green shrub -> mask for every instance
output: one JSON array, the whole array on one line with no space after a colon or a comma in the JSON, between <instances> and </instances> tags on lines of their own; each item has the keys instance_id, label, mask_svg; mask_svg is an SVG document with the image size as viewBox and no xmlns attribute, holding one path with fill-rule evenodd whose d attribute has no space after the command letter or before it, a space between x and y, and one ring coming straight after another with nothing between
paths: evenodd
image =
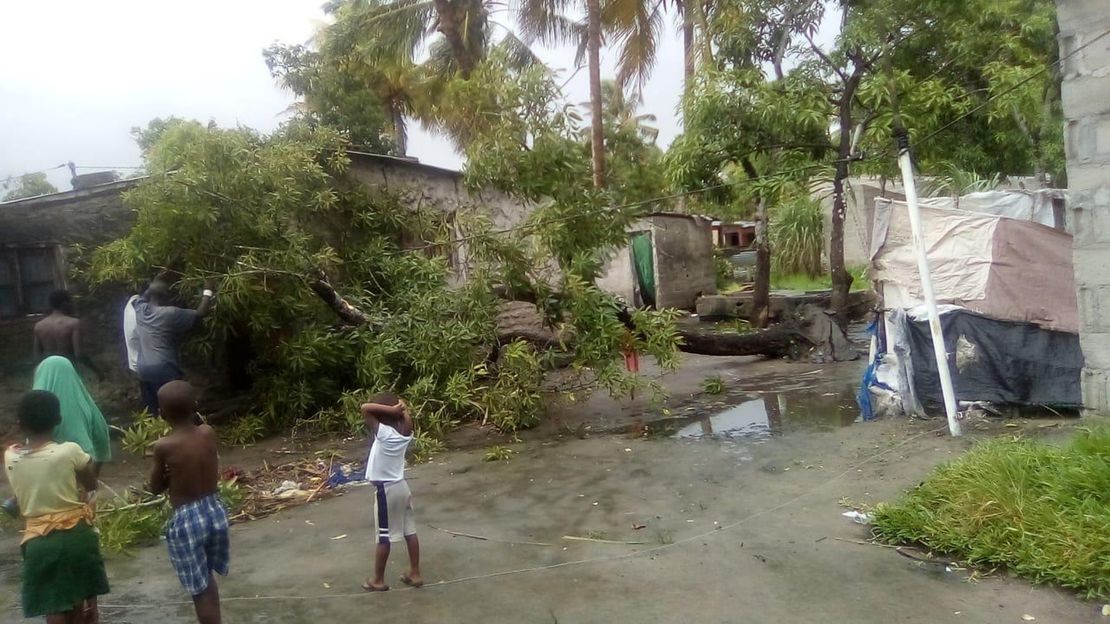
<instances>
[{"instance_id":1,"label":"green shrub","mask_svg":"<svg viewBox=\"0 0 1110 624\"><path fill-rule=\"evenodd\" d=\"M824 246L824 223L822 211L819 202L809 197L800 197L777 206L770 219L769 233L772 246L772 271L780 275L793 274L801 274L815 277L820 275L823 269L822 256Z\"/></svg>"},{"instance_id":2,"label":"green shrub","mask_svg":"<svg viewBox=\"0 0 1110 624\"><path fill-rule=\"evenodd\" d=\"M725 291L731 288L735 284L736 278L734 268L729 259L720 253L716 253L714 257L714 262L716 286L718 291Z\"/></svg>"},{"instance_id":3,"label":"green shrub","mask_svg":"<svg viewBox=\"0 0 1110 624\"><path fill-rule=\"evenodd\" d=\"M1025 440L993 440L979 444L962 458L937 468L921 485L908 492L896 503L876 506L874 530L879 538L890 543L918 543L936 551L951 554L976 565L1004 567L1037 583L1053 582L1082 592L1089 597L1110 597L1110 427L1081 432L1066 448Z\"/></svg>"},{"instance_id":4,"label":"green shrub","mask_svg":"<svg viewBox=\"0 0 1110 624\"><path fill-rule=\"evenodd\" d=\"M498 445L488 448L483 457L483 460L487 462L506 461L510 460L515 452L511 449L505 446Z\"/></svg>"},{"instance_id":5,"label":"green shrub","mask_svg":"<svg viewBox=\"0 0 1110 624\"><path fill-rule=\"evenodd\" d=\"M132 426L125 429L121 444L125 450L141 457L160 438L168 434L170 430L169 425L159 417L151 415L145 408L133 416Z\"/></svg>"},{"instance_id":6,"label":"green shrub","mask_svg":"<svg viewBox=\"0 0 1110 624\"><path fill-rule=\"evenodd\" d=\"M702 380L702 388L705 393L712 395L722 394L725 388L723 380L720 376L712 376Z\"/></svg>"}]
</instances>

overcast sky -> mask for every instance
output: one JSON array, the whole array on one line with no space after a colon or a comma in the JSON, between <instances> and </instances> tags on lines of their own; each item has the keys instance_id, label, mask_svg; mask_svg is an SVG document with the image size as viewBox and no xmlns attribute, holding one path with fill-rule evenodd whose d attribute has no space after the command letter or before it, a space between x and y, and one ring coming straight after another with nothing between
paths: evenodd
<instances>
[{"instance_id":1,"label":"overcast sky","mask_svg":"<svg viewBox=\"0 0 1110 624\"><path fill-rule=\"evenodd\" d=\"M144 0L55 0L51 2L8 0L0 9L0 142L0 179L54 167L71 160L80 167L110 168L140 165L139 152L129 133L132 126L143 126L153 118L174 115L227 126L239 124L266 131L279 125L294 97L275 85L260 54L271 42L306 43L323 21L322 0L195 0L187 3ZM660 143L665 147L681 129L676 111L682 82L681 43L671 27L659 50L659 64L645 90L644 112L659 116ZM426 133L413 123L409 152L425 163L452 168L461 167L460 158L444 140ZM574 72L574 49L540 49L542 58L568 78ZM587 100L586 70L582 70L566 85L568 100L575 103ZM61 190L69 189L69 172L63 168L48 171L51 181ZM613 54L603 55L603 77L613 76Z\"/></svg>"}]
</instances>

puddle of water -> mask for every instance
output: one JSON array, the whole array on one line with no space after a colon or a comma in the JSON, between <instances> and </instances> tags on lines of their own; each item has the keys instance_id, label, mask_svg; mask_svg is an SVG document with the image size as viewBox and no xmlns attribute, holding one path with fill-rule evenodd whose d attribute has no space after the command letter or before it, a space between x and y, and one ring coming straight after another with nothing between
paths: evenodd
<instances>
[{"instance_id":1,"label":"puddle of water","mask_svg":"<svg viewBox=\"0 0 1110 624\"><path fill-rule=\"evenodd\" d=\"M674 437L682 439L713 439L762 441L772 436L797 431L827 431L850 425L860 420L859 409L855 402L854 389L850 388L836 393L825 392L763 393L757 398L749 398L732 407L714 414L693 418L675 432Z\"/></svg>"}]
</instances>

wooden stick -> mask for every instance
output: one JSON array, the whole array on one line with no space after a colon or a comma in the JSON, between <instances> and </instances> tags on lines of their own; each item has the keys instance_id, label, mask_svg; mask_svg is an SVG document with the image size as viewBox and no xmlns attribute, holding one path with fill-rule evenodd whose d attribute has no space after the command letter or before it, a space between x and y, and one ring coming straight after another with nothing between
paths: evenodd
<instances>
[{"instance_id":1,"label":"wooden stick","mask_svg":"<svg viewBox=\"0 0 1110 624\"><path fill-rule=\"evenodd\" d=\"M607 544L624 545L643 545L647 542L639 541L620 541L576 536L575 536L566 535L561 538L565 540L593 542Z\"/></svg>"},{"instance_id":2,"label":"wooden stick","mask_svg":"<svg viewBox=\"0 0 1110 624\"><path fill-rule=\"evenodd\" d=\"M861 545L874 546L893 549L897 550L903 547L899 546L891 545L868 541L844 538L834 537L833 540Z\"/></svg>"},{"instance_id":3,"label":"wooden stick","mask_svg":"<svg viewBox=\"0 0 1110 624\"><path fill-rule=\"evenodd\" d=\"M433 525L427 524L429 528L454 536L465 537L478 540L513 544L530 545L546 547L550 547L554 544L524 541L504 540L495 539L484 536L455 531L444 529Z\"/></svg>"},{"instance_id":4,"label":"wooden stick","mask_svg":"<svg viewBox=\"0 0 1110 624\"><path fill-rule=\"evenodd\" d=\"M329 463L329 467L327 473L328 476L324 476L321 480L320 484L314 489L306 499L305 504L310 503L313 499L328 483L328 479L332 470L333 463Z\"/></svg>"},{"instance_id":5,"label":"wooden stick","mask_svg":"<svg viewBox=\"0 0 1110 624\"><path fill-rule=\"evenodd\" d=\"M164 503L166 499L164 495L152 500L134 503L112 508L102 509L98 509L96 513L103 514L107 514L132 509L149 507L159 505Z\"/></svg>"}]
</instances>

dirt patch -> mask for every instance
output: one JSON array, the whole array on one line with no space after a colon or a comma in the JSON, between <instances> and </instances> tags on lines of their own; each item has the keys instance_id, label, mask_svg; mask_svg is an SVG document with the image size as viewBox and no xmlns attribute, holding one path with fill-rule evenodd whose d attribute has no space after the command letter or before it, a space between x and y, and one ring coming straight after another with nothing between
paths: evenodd
<instances>
[{"instance_id":1,"label":"dirt patch","mask_svg":"<svg viewBox=\"0 0 1110 624\"><path fill-rule=\"evenodd\" d=\"M813 413L787 426L791 396L838 400L858 367L728 363L712 358L707 362L688 362L682 373L667 379L673 408L650 406L609 413L603 396L560 413L561 426L549 421L511 445L517 452L509 462L485 462L482 449L449 451L431 463L410 467L409 476L415 496L428 586L419 591L401 590L370 596L357 589L371 566L370 492L363 488L232 528L232 574L221 586L228 621L357 621L371 610L384 621L611 622L737 621L754 622L1020 622L1026 613L1051 622L1090 622L1099 607L1057 589L1036 587L998 575L970 583L968 573L906 558L891 549L862 544L868 530L841 517L843 501L864 504L887 500L921 480L932 466L959 455L982 437L1017 434L1062 439L1081 421L1062 419L1005 422L981 417L965 424L966 437L949 438L943 421L888 420L842 426L849 417L815 405ZM105 622L192 622L191 610L159 546L109 561L113 593L104 600ZM785 395L788 406L781 428L767 436L677 438L647 435L631 426L629 434L596 434L685 406L697 411L687 425L738 399L750 401L774 394ZM18 556L13 533L0 541L0 594L15 596L19 579L4 561ZM286 456L288 442L275 440L248 450L224 453L224 464ZM714 398L694 396L708 372L727 380L727 392ZM402 572L404 549L398 547L390 563L390 580ZM363 440L338 440L351 454L362 452ZM579 423L581 435L569 435L570 423Z\"/></svg>"}]
</instances>

